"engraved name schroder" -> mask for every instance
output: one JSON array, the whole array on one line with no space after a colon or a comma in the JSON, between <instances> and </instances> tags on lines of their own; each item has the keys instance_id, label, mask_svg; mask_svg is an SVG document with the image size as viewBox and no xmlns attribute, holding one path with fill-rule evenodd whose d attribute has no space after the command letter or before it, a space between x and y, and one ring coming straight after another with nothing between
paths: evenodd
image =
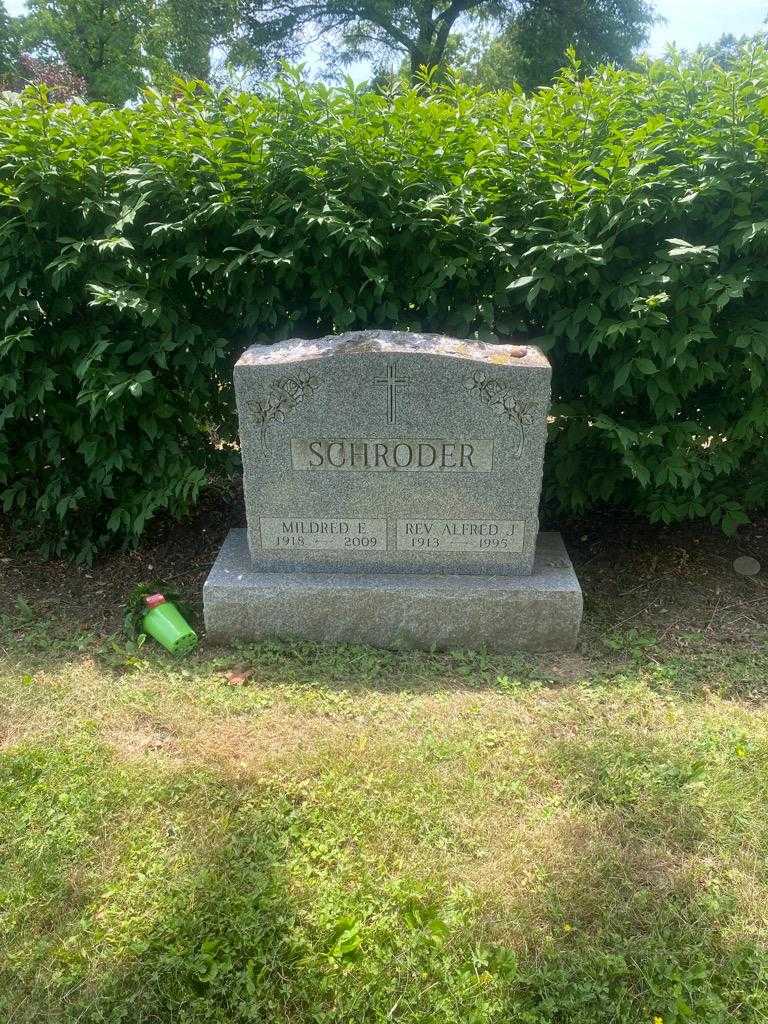
<instances>
[{"instance_id":1,"label":"engraved name schroder","mask_svg":"<svg viewBox=\"0 0 768 1024\"><path fill-rule=\"evenodd\" d=\"M292 438L291 443L292 465L294 469L309 470L402 472L425 471L450 472L490 472L493 466L493 442L488 440L398 439L302 439Z\"/></svg>"}]
</instances>

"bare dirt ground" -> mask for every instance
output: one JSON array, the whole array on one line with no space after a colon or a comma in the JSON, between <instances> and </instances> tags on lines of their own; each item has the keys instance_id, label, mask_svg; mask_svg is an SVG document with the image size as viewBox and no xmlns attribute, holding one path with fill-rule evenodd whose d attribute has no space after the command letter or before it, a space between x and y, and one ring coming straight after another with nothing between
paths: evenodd
<instances>
[{"instance_id":1,"label":"bare dirt ground","mask_svg":"<svg viewBox=\"0 0 768 1024\"><path fill-rule=\"evenodd\" d=\"M768 518L742 528L736 537L726 537L719 529L700 523L667 527L650 525L619 512L604 512L584 520L559 523L585 593L584 643L595 632L650 632L669 643L695 632L715 643L760 643L768 625ZM13 610L20 597L34 607L37 614L54 618L66 616L74 627L103 635L120 629L123 602L137 583L158 579L182 592L200 613L202 584L230 527L245 525L241 493L235 491L207 495L193 516L181 523L159 520L138 549L102 555L92 567L79 567L65 561L42 562L29 552L19 552L7 524L0 526L0 613ZM764 570L755 577L738 576L733 567L734 559L745 554L759 560ZM568 677L567 658L561 666Z\"/></svg>"}]
</instances>

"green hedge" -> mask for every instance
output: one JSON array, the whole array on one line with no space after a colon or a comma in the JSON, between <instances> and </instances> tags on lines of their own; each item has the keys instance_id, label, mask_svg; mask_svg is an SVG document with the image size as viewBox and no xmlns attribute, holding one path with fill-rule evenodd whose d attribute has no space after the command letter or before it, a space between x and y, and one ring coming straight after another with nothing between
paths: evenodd
<instances>
[{"instance_id":1,"label":"green hedge","mask_svg":"<svg viewBox=\"0 0 768 1024\"><path fill-rule=\"evenodd\" d=\"M148 96L136 110L116 110L97 105L55 106L32 92L0 113L0 493L20 532L50 552L90 556L105 544L133 542L157 512L184 513L208 478L234 465L236 429L230 381L232 362L247 342L379 325L485 336L527 330L543 337L555 365L555 401L546 486L547 502L560 515L600 504L620 505L665 522L705 516L731 530L768 501L766 368L768 348L768 53L756 49L730 71L656 63L636 73L605 70L583 82L571 71L534 96L479 93L461 86L381 95L309 85L289 76L268 96L215 97L192 87L174 97Z\"/></svg>"}]
</instances>

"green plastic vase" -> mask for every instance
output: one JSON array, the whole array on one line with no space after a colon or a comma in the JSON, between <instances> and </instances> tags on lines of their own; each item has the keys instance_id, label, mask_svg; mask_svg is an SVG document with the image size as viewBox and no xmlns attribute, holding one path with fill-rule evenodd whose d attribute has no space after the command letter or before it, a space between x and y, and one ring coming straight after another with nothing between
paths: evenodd
<instances>
[{"instance_id":1,"label":"green plastic vase","mask_svg":"<svg viewBox=\"0 0 768 1024\"><path fill-rule=\"evenodd\" d=\"M149 610L143 619L143 630L155 639L172 654L177 655L186 653L194 649L199 641L197 636L173 603L169 602L160 594L154 594L144 599Z\"/></svg>"}]
</instances>

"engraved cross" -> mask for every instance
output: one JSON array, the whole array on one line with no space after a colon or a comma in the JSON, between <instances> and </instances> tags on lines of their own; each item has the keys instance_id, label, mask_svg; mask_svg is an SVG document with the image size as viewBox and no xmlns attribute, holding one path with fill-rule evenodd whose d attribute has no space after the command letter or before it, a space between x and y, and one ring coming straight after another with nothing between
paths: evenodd
<instances>
[{"instance_id":1,"label":"engraved cross","mask_svg":"<svg viewBox=\"0 0 768 1024\"><path fill-rule=\"evenodd\" d=\"M386 387L387 406L387 423L392 424L396 423L397 410L398 386L412 384L411 380L397 376L397 366L396 362L392 362L387 365L386 377L378 378L374 380L374 384L378 385L382 385Z\"/></svg>"}]
</instances>

